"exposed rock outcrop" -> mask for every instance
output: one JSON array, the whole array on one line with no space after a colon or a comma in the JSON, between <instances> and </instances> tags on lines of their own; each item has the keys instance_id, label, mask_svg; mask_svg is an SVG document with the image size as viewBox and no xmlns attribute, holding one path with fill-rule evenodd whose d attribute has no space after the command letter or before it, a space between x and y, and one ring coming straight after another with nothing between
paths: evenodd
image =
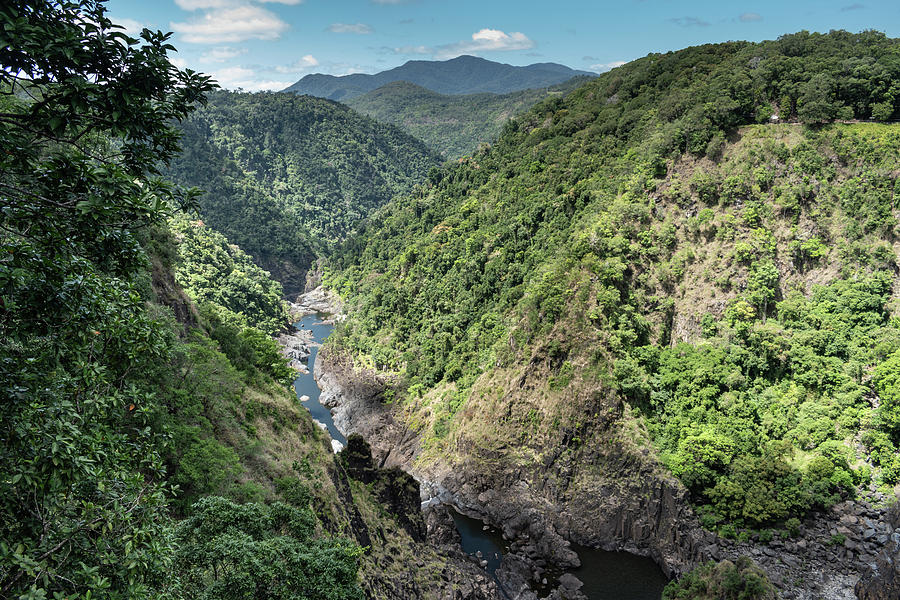
<instances>
[{"instance_id":1,"label":"exposed rock outcrop","mask_svg":"<svg viewBox=\"0 0 900 600\"><path fill-rule=\"evenodd\" d=\"M323 402L332 408L338 428L347 433L358 432L371 443L376 465L404 467L423 482L424 498L451 504L501 529L512 544L497 575L511 597L527 598L548 564L564 569L578 564L568 542L608 550L620 550L651 557L669 577L676 577L709 560L735 560L746 554L759 564L785 599L810 600L817 598L852 599L859 575L868 568L874 572L856 590L895 590L897 556L878 555L883 540L891 541L894 529L883 523L883 510L861 502L843 502L827 512L807 518L797 539L776 538L768 543L742 543L722 539L701 527L683 486L656 462L647 450L624 442L616 433L624 419L622 406L586 406L585 412L592 416L591 433L577 446L567 440L585 436L583 431L559 433L563 438L547 445L564 451L538 453L540 461L517 461L505 447L481 447L462 437L458 443L470 443L456 452L457 463L446 465L416 461L421 451L418 435L408 427L402 407L385 401L387 389L396 384L384 373L356 368L346 356L325 350L318 357L315 374L323 391ZM553 593L563 597L577 597L577 590L559 587ZM831 543L832 536L839 533L847 537L842 544ZM867 600L900 596L860 595Z\"/></svg>"},{"instance_id":2,"label":"exposed rock outcrop","mask_svg":"<svg viewBox=\"0 0 900 600\"><path fill-rule=\"evenodd\" d=\"M296 301L289 303L292 315L297 318L310 314L320 313L331 316L335 320L340 320L342 317L340 298L328 290L320 286L310 290L301 295L297 296Z\"/></svg>"},{"instance_id":3,"label":"exposed rock outcrop","mask_svg":"<svg viewBox=\"0 0 900 600\"><path fill-rule=\"evenodd\" d=\"M419 483L410 475L398 467L382 468L375 467L370 448L367 442L358 434L351 434L347 440L347 446L339 455L350 477L366 484L371 484L375 495L414 540L421 542L425 540L426 526L421 510Z\"/></svg>"},{"instance_id":4,"label":"exposed rock outcrop","mask_svg":"<svg viewBox=\"0 0 900 600\"><path fill-rule=\"evenodd\" d=\"M878 536L871 535L880 546L881 550L873 562L865 572L857 584L855 590L859 600L886 600L900 598L900 501L886 513L884 520L880 523L885 525ZM888 528L892 530L889 535L883 530ZM875 528L867 529L867 535Z\"/></svg>"},{"instance_id":5,"label":"exposed rock outcrop","mask_svg":"<svg viewBox=\"0 0 900 600\"><path fill-rule=\"evenodd\" d=\"M375 600L498 600L502 597L495 581L459 548L459 537L445 508L433 508L424 514L420 508L419 486L415 479L397 467L382 469L375 466L367 443L359 435L350 435L347 448L336 457L341 467L332 475L340 494L350 532L359 544L369 548L362 569L362 581L366 597ZM399 525L403 532L400 537L367 520L358 507L352 490L351 479L366 484L391 517L386 523Z\"/></svg>"},{"instance_id":6,"label":"exposed rock outcrop","mask_svg":"<svg viewBox=\"0 0 900 600\"><path fill-rule=\"evenodd\" d=\"M488 449L470 448L467 461L445 469L423 471L413 462L420 449L418 437L395 412L397 407L383 402L385 389L393 383L383 374L354 368L348 358L324 349L317 358L315 374L323 392L320 400L332 409L339 430L361 434L371 443L377 465L402 466L425 482L425 497L438 496L466 512L500 528L512 544L498 575L507 591L526 599L527 584L537 584L533 579L543 573L548 563L562 569L578 566L578 556L570 549L569 541L610 550L625 550L654 558L669 575L680 573L711 557L709 547L714 545L715 536L701 529L684 497L685 492L674 479L661 478L652 465L623 449L598 443L574 453L562 453L544 462L525 465L505 461L500 453ZM594 478L595 486L582 485L584 469L610 473L609 480ZM626 482L615 474L629 471L633 474ZM565 591L574 598L574 589Z\"/></svg>"},{"instance_id":7,"label":"exposed rock outcrop","mask_svg":"<svg viewBox=\"0 0 900 600\"><path fill-rule=\"evenodd\" d=\"M281 353L288 361L289 366L303 373L308 373L308 368L306 362L310 355L310 348L313 343L311 334L308 330L304 331L293 330L291 333L280 333L277 338Z\"/></svg>"}]
</instances>

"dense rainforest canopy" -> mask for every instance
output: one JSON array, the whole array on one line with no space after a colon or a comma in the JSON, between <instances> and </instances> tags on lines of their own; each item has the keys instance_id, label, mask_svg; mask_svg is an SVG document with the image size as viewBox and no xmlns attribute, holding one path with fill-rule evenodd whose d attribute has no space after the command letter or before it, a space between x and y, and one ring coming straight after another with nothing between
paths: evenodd
<instances>
[{"instance_id":1,"label":"dense rainforest canopy","mask_svg":"<svg viewBox=\"0 0 900 600\"><path fill-rule=\"evenodd\" d=\"M410 190L439 159L419 140L393 127L360 115L333 101L291 94L256 94L220 91L209 95L208 103L181 124L183 152L173 160L167 173L178 183L200 186L207 192L200 198L201 214L206 223L246 250L262 266L273 273L289 294L296 295L303 287L303 275L318 254L351 231L357 223L396 194Z\"/></svg>"},{"instance_id":2,"label":"dense rainforest canopy","mask_svg":"<svg viewBox=\"0 0 900 600\"><path fill-rule=\"evenodd\" d=\"M690 490L707 526L728 535L754 528L782 526L812 509L900 480L895 368L900 341L894 307L896 165L900 159L900 127L872 123L827 125L836 120L890 121L900 116L900 42L876 32L797 33L764 43L731 42L648 56L605 74L564 97L550 99L509 123L495 145L429 176L428 182L380 211L333 258L326 280L346 298L353 315L333 341L372 365L399 372L406 380L405 401L434 452L452 452L440 443L469 418L471 404L491 393L493 370L546 359L553 373L542 393L556 404L535 406L528 415L535 434L561 427L553 411L586 386L627 401L643 422L662 459ZM518 437L496 425L493 435Z\"/></svg>"},{"instance_id":3,"label":"dense rainforest canopy","mask_svg":"<svg viewBox=\"0 0 900 600\"><path fill-rule=\"evenodd\" d=\"M505 388L490 377L512 367L550 369L539 393L546 402L520 407L527 420L482 424L513 448L539 442L563 425L554 411L583 389L628 406L662 463L689 491L705 526L727 536L790 534L807 512L900 482L900 330L895 289L900 126L887 123L900 117L900 43L875 32L791 35L759 44L735 42L647 56L538 106L507 124L496 144L439 169L437 155L411 136L329 101L291 95L217 92L208 77L172 66L169 35L144 29L135 39L111 23L101 0L9 0L0 7L0 477L0 598L209 598L360 599L360 568L375 582L389 579L409 564L425 565L422 578L440 579L447 567L386 524L392 517L365 483L351 480L287 385L292 377L272 338L288 322L281 296L298 291L313 259L334 249L325 280L347 300L350 316L332 340L363 363L399 375L396 401L411 415L425 452L454 452L447 440L471 422L472 405ZM722 588L767 596L772 590L752 564L707 565L669 590L671 598ZM565 437L568 451L576 451L593 424L580 422ZM394 571L364 557L381 543Z\"/></svg>"},{"instance_id":4,"label":"dense rainforest canopy","mask_svg":"<svg viewBox=\"0 0 900 600\"><path fill-rule=\"evenodd\" d=\"M563 95L585 83L589 78L580 76L550 87L524 90L502 94L485 93L466 95L444 95L405 81L394 82L344 102L354 110L383 122L394 124L421 140L446 159L455 159L474 153L481 143L489 143L495 140L504 124L513 116L524 111L545 98Z\"/></svg>"}]
</instances>

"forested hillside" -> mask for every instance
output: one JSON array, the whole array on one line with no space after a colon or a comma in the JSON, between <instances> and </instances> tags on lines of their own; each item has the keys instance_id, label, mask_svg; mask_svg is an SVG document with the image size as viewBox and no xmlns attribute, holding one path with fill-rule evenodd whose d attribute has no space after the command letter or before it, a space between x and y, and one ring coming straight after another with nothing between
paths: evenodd
<instances>
[{"instance_id":1,"label":"forested hillside","mask_svg":"<svg viewBox=\"0 0 900 600\"><path fill-rule=\"evenodd\" d=\"M900 168L900 42L876 32L787 35L767 43L731 42L648 56L577 86L442 103L443 124L419 130L448 138L447 153L483 135L458 123L499 120L540 96L550 96L504 125L496 142L440 167L438 154L408 134L328 100L287 94L218 92L209 77L174 65L169 34L144 29L135 39L109 20L103 0L8 0L0 6L0 578L0 599L415 600L429 598L579 598L581 582L569 571L591 552L621 550L649 557L674 578L665 598L809 598L856 589L860 598L895 597L900 512L882 520L882 507L900 483ZM344 312L314 364L323 399L348 436L339 455L290 387L295 375L274 338L290 327L284 296L300 292L311 263L322 257L325 285L342 296ZM498 555L465 555L449 505L482 518L469 532L497 538ZM380 90L407 120L443 99L404 84ZM495 79L530 80L526 71L501 69ZM305 331L295 336L297 353L312 351ZM452 68L496 63L461 56ZM566 72L558 65L544 64L538 74Z\"/></svg>"},{"instance_id":2,"label":"forested hillside","mask_svg":"<svg viewBox=\"0 0 900 600\"><path fill-rule=\"evenodd\" d=\"M190 116L181 126L183 152L175 157L166 173L181 184L201 187L205 192L199 199L203 221L241 247L284 285L286 294L294 296L302 290L306 271L317 255L350 232L356 223L396 194L410 190L439 159L419 141L392 126L376 122L332 101L286 94L219 92L210 93L207 105Z\"/></svg>"},{"instance_id":3,"label":"forested hillside","mask_svg":"<svg viewBox=\"0 0 900 600\"><path fill-rule=\"evenodd\" d=\"M144 29L139 39L126 36L106 16L102 1L58 2L4 2L0 14L0 397L0 598L130 598L351 600L406 581L423 589L436 586L431 571L455 574L447 559L402 528L377 494L396 494L410 482L394 473L386 483L376 468L366 474L380 483L374 490L351 478L288 384L294 379L270 334L288 324L281 289L242 250L196 220L196 191L177 187L159 175L159 168L178 151L176 123L185 119L213 88L207 77L171 65L169 35ZM377 562L405 553L427 568L420 577Z\"/></svg>"},{"instance_id":4,"label":"forested hillside","mask_svg":"<svg viewBox=\"0 0 900 600\"><path fill-rule=\"evenodd\" d=\"M494 146L431 175L427 183L382 209L331 261L326 281L346 299L351 318L336 334L333 345L401 377L402 415L423 440L418 461L474 465L483 455L513 465L552 464L563 453L605 453L600 435L627 447L651 443L660 461L688 488L705 526L727 536L794 527L791 518L900 482L898 378L900 347L896 300L897 169L900 153L900 126L875 123L828 124L836 120L888 121L900 117L900 42L877 32L800 33L762 43L731 42L648 56L606 74L562 98L549 99L507 125ZM587 470L580 479L559 481L569 499L608 473Z\"/></svg>"},{"instance_id":5,"label":"forested hillside","mask_svg":"<svg viewBox=\"0 0 900 600\"><path fill-rule=\"evenodd\" d=\"M413 60L393 69L374 74L357 73L341 76L309 74L283 91L345 101L393 82L405 81L440 94L508 93L513 91L544 87L562 83L576 76L594 76L591 72L574 70L563 65L552 63L540 63L524 66L515 66L499 63L475 56L463 55L444 61Z\"/></svg>"},{"instance_id":6,"label":"forested hillside","mask_svg":"<svg viewBox=\"0 0 900 600\"><path fill-rule=\"evenodd\" d=\"M545 88L523 90L500 95L487 93L467 95L444 95L404 81L389 84L344 102L355 110L383 122L394 124L421 140L445 158L456 159L475 152L480 144L494 141L505 123L513 116L524 111L543 99L562 95L587 82L588 77L576 77L564 83Z\"/></svg>"},{"instance_id":7,"label":"forested hillside","mask_svg":"<svg viewBox=\"0 0 900 600\"><path fill-rule=\"evenodd\" d=\"M12 2L0 9L2 124L0 170L3 174L0 240L0 367L2 443L0 454L0 596L7 598L83 597L88 598L246 598L246 590L267 590L267 597L297 598L296 589L310 590L311 597L358 598L357 545L317 531L307 486L288 466L258 455L259 443L275 418L283 418L308 449L321 448L319 456L331 457L316 428L295 409L285 387L271 377L288 375L269 336L248 336L197 313L171 277L178 255L164 217L190 207L193 196L157 177L156 164L178 150L170 122L184 118L211 87L207 77L174 68L167 59L167 35L144 30L140 40L123 36L107 18L101 3Z\"/></svg>"},{"instance_id":8,"label":"forested hillside","mask_svg":"<svg viewBox=\"0 0 900 600\"><path fill-rule=\"evenodd\" d=\"M221 316L243 327L253 327L271 336L287 326L288 318L281 286L270 278L269 274L252 262L251 258L237 246L230 244L224 236L206 227L202 221L189 219L184 215L178 215L169 221L169 226L177 246L180 259L175 268L176 282L199 304L209 303L214 305Z\"/></svg>"}]
</instances>

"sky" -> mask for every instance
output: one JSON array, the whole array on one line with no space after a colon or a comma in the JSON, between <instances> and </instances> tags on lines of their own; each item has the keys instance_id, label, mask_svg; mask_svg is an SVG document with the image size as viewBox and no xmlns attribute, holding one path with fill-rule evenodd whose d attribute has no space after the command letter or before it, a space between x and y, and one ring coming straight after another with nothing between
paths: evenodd
<instances>
[{"instance_id":1,"label":"sky","mask_svg":"<svg viewBox=\"0 0 900 600\"><path fill-rule=\"evenodd\" d=\"M598 1L576 0L262 0L108 0L108 15L133 35L143 27L175 32L172 40L178 51L173 57L174 64L212 75L224 88L254 91L283 89L309 73L373 73L396 67L410 60L445 60L465 53L515 65L554 61L578 69L602 72L652 52L664 52L698 44L737 40L759 41L806 29L812 31L876 29L892 37L900 37L900 2L896 0L794 0L790 1L640 0Z\"/></svg>"}]
</instances>

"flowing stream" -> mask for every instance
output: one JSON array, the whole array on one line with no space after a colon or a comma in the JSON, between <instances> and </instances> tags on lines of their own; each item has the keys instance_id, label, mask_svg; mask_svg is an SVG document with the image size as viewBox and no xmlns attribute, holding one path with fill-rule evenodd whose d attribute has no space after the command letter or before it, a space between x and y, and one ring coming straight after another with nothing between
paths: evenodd
<instances>
[{"instance_id":1,"label":"flowing stream","mask_svg":"<svg viewBox=\"0 0 900 600\"><path fill-rule=\"evenodd\" d=\"M311 314L305 316L293 326L299 331L310 330L312 334L312 344L310 344L310 355L307 360L308 373L299 375L294 382L294 386L298 399L302 399L305 395L309 399L300 401L309 411L314 420L325 425L333 440L339 441L342 447L346 445L346 438L335 426L330 410L319 403L320 391L313 374L315 361L320 345L333 330L333 325L322 323L323 315L319 314Z\"/></svg>"},{"instance_id":2,"label":"flowing stream","mask_svg":"<svg viewBox=\"0 0 900 600\"><path fill-rule=\"evenodd\" d=\"M581 591L591 600L659 600L667 580L657 565L651 559L620 552L608 552L573 545L573 549L578 553L582 566L572 573L585 584ZM337 440L342 446L346 445L346 438L335 426L330 410L319 403L320 390L313 376L314 364L320 345L333 330L333 325L322 322L323 314L309 314L293 325L299 330L311 330L312 342L307 363L310 372L300 375L293 383L298 398L309 397L301 402L309 411L314 420L325 425L333 440ZM500 565L503 551L507 546L500 532L476 519L451 511L456 526L460 534L464 551L487 562L486 570L493 575Z\"/></svg>"}]
</instances>

